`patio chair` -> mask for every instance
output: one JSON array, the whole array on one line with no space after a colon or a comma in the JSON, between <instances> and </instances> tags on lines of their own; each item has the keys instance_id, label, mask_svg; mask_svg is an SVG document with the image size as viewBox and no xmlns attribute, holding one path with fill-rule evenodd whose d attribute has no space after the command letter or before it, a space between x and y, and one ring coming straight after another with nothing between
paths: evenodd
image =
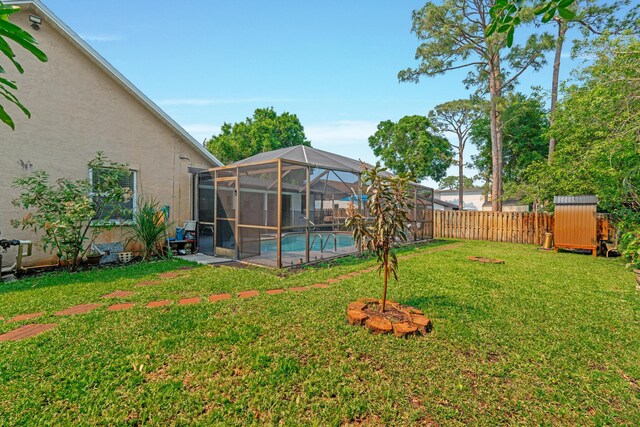
<instances>
[{"instance_id":1,"label":"patio chair","mask_svg":"<svg viewBox=\"0 0 640 427\"><path fill-rule=\"evenodd\" d=\"M605 242L606 250L606 257L609 257L610 252L612 252L619 253L618 249L619 233L616 231L614 238L612 241L607 241Z\"/></svg>"}]
</instances>

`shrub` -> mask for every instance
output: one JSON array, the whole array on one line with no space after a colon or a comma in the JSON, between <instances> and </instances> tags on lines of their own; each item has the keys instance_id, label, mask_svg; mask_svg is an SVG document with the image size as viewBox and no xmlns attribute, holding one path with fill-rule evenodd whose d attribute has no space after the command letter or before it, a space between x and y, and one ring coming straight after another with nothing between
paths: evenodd
<instances>
[{"instance_id":1,"label":"shrub","mask_svg":"<svg viewBox=\"0 0 640 427\"><path fill-rule=\"evenodd\" d=\"M134 213L133 218L133 222L130 227L129 237L129 241L136 241L142 245L142 254L143 260L148 261L153 257L162 255L161 244L172 226L172 224L166 221L164 213L160 208L159 204L156 199L152 199L141 197L138 202L137 209Z\"/></svg>"},{"instance_id":2,"label":"shrub","mask_svg":"<svg viewBox=\"0 0 640 427\"><path fill-rule=\"evenodd\" d=\"M619 245L621 249L621 255L626 259L627 263L627 267L635 268L636 269L640 268L640 229L635 231L630 231L623 234L620 239Z\"/></svg>"},{"instance_id":3,"label":"shrub","mask_svg":"<svg viewBox=\"0 0 640 427\"><path fill-rule=\"evenodd\" d=\"M29 229L41 236L40 246L46 251L56 251L56 255L71 271L75 270L80 259L84 256L100 233L114 227L118 223L111 221L94 221L94 218L110 218L121 212L120 204L130 199L131 189L122 187L119 182L131 173L126 165L109 161L102 152L98 152L95 158L88 163L89 170L100 170L93 180L85 179L72 180L67 178L60 178L54 184L50 184L48 172L42 170L36 171L30 175L18 178L14 182L14 186L21 189L20 195L13 201L14 205L30 211L21 219L15 219L10 222L16 228Z\"/></svg>"}]
</instances>

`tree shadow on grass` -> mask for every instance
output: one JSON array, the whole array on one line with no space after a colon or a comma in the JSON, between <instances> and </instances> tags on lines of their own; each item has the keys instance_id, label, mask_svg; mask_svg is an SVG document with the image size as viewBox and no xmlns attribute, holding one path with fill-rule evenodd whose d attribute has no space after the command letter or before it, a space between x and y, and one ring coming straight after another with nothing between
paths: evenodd
<instances>
[{"instance_id":1,"label":"tree shadow on grass","mask_svg":"<svg viewBox=\"0 0 640 427\"><path fill-rule=\"evenodd\" d=\"M146 278L150 275L171 271L184 266L191 266L194 264L183 260L169 260L163 261L121 266L113 266L76 272L72 273L64 271L58 271L40 274L33 276L26 276L17 281L3 284L0 284L0 295L8 293L62 286L84 284L94 282L109 282L122 279L141 279Z\"/></svg>"},{"instance_id":2,"label":"tree shadow on grass","mask_svg":"<svg viewBox=\"0 0 640 427\"><path fill-rule=\"evenodd\" d=\"M458 300L445 295L435 295L431 296L421 296L405 299L399 302L403 304L415 307L425 312L425 315L429 316L429 313L437 312L440 317L446 318L454 315L467 317L482 318L488 316L488 311L482 307L462 303Z\"/></svg>"}]
</instances>

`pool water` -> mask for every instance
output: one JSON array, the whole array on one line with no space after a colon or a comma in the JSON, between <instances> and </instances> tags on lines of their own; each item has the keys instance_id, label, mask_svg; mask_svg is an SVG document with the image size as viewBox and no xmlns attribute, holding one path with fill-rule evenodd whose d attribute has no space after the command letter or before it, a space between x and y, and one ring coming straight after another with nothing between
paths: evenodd
<instances>
[{"instance_id":1,"label":"pool water","mask_svg":"<svg viewBox=\"0 0 640 427\"><path fill-rule=\"evenodd\" d=\"M282 252L304 252L306 245L306 238L305 234L289 234L282 237ZM330 233L310 233L311 251L321 251L321 244L324 244L324 251L329 252L333 252L335 248L333 237ZM337 249L347 248L351 248L355 250L355 244L352 235L348 234L336 233L337 243ZM273 240L263 241L261 244L262 254L266 253L277 252L277 243L275 239Z\"/></svg>"}]
</instances>

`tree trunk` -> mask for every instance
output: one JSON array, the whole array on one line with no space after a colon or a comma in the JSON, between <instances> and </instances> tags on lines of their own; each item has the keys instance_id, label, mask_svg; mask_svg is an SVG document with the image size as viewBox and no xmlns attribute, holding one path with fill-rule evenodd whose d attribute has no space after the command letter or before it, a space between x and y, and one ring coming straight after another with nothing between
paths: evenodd
<instances>
[{"instance_id":1,"label":"tree trunk","mask_svg":"<svg viewBox=\"0 0 640 427\"><path fill-rule=\"evenodd\" d=\"M554 60L551 94L551 101L549 123L552 133L555 120L555 116L558 94L559 76L561 61L561 56L565 39L565 37L568 27L565 21L561 19L557 19L558 29L558 34L556 44L556 48ZM556 141L555 137L551 136L549 144L548 162L551 163L553 159L553 154L555 149Z\"/></svg>"},{"instance_id":2,"label":"tree trunk","mask_svg":"<svg viewBox=\"0 0 640 427\"><path fill-rule=\"evenodd\" d=\"M462 139L459 139L458 159L459 165L459 200L458 204L459 210L463 210L464 206L463 198L464 190L464 182L463 159L463 143Z\"/></svg>"},{"instance_id":3,"label":"tree trunk","mask_svg":"<svg viewBox=\"0 0 640 427\"><path fill-rule=\"evenodd\" d=\"M489 65L490 110L492 154L492 188L491 195L492 211L502 211L502 122L498 106L498 102L501 97L500 62L499 54L496 53L490 57Z\"/></svg>"},{"instance_id":4,"label":"tree trunk","mask_svg":"<svg viewBox=\"0 0 640 427\"><path fill-rule=\"evenodd\" d=\"M386 302L387 288L389 273L389 268L388 261L389 263L388 253L388 249L384 254L383 260L384 264L384 287L381 308L381 312L385 312Z\"/></svg>"}]
</instances>

